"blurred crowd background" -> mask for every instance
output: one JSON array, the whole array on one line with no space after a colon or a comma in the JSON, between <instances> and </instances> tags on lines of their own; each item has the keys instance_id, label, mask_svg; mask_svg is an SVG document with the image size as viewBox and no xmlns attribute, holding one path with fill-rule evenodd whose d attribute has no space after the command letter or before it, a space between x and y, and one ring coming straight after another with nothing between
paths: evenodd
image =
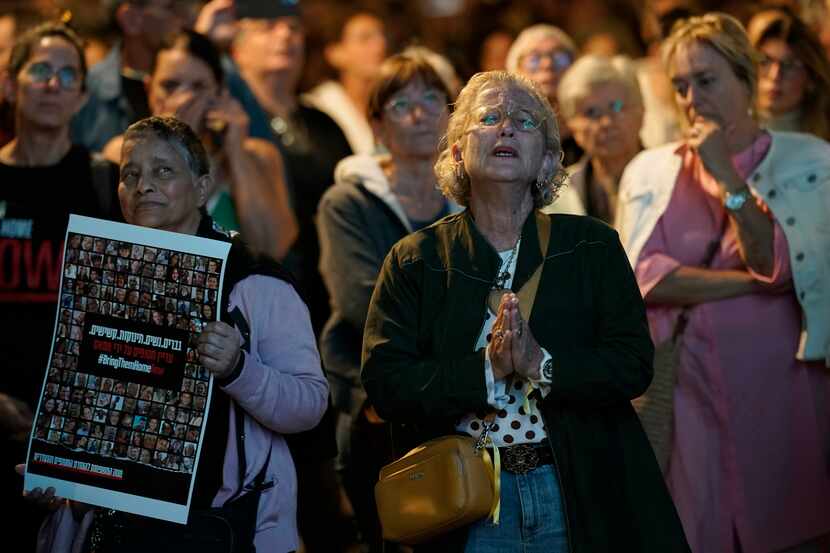
<instances>
[{"instance_id":1,"label":"blurred crowd background","mask_svg":"<svg viewBox=\"0 0 830 553\"><path fill-rule=\"evenodd\" d=\"M659 43L662 34L660 25L676 9L695 14L715 10L731 14L746 24L752 15L765 8L785 6L790 8L815 30L826 50L830 52L830 8L825 0L584 0L575 1L523 0L364 0L345 2L334 0L306 0L301 4L309 55L301 84L301 89L308 89L333 76L334 70L323 57L312 55L341 34L345 20L356 11L365 10L378 16L384 23L389 53L414 44L423 45L446 56L453 64L462 80L481 70L503 69L509 45L521 30L535 23L550 23L563 29L576 41L581 53L623 54L636 59L647 54ZM72 24L88 42L88 61L90 66L101 59L118 37L118 29L111 15L112 0L1 0L0 5L0 60L11 47L16 33L35 22L66 15L72 18ZM204 2L200 0L166 0L160 4L169 4L179 13L195 19Z\"/></svg>"},{"instance_id":2,"label":"blurred crowd background","mask_svg":"<svg viewBox=\"0 0 830 553\"><path fill-rule=\"evenodd\" d=\"M692 136L676 107L685 100L690 107L683 82L672 86L659 49L677 20L714 11L730 13L749 30L745 50L753 70L743 85L729 89L708 106L725 123L795 132L818 153L830 148L830 0L272 0L285 12L269 20L234 19L233 8L244 0L0 0L0 218L9 217L5 203L22 206L21 219L49 220L54 260L69 211L122 219L113 190L118 186L118 163L127 126L149 115L175 115L194 129L207 149L216 187L208 191L207 213L222 227L240 231L254 251L280 260L298 278L328 374L332 400L318 433L292 450L299 474L299 527L307 552L383 551L372 491L380 466L392 459L387 430L360 386L360 346L368 304L380 266L391 245L408 233L429 224L457 208L437 191L433 168L450 105L468 78L480 71L508 70L533 80L558 112L564 162L571 182L552 209L575 214L589 214L619 228L615 217L622 173L639 152ZM795 286L789 276L780 290L742 291L739 295L766 294L746 316L768 322L740 351L747 383L763 372L762 362L777 370L795 362L802 307L826 327L827 297L819 269L827 266L826 186L813 204L806 195L796 198L797 216L773 213L800 241L793 243ZM789 486L799 472L814 474L830 488L827 470L803 470L782 455L780 467L768 459L798 437L800 448L818 456L829 450L823 425L830 419L812 414L802 420L783 408L769 409L787 389L794 407L828 384L826 373L817 372L822 360L830 360L830 350L799 357L814 374L809 381L767 381L756 401L747 401L743 384L735 394L782 429L766 450L746 448L748 489L769 488L776 501L746 501L753 510L778 501L773 484ZM49 347L19 338L24 335L47 339L54 326L54 304L5 303L0 296L0 348L9 367L31 367L0 382L0 401L28 402L34 410ZM58 57L31 63L32 47L9 62L14 41L26 42L25 30L58 19L73 29L55 34L75 59L56 70ZM736 551L751 552L767 533L781 538L776 550L819 536L825 552L830 531L825 515L788 533L773 524L752 525L750 534L735 528ZM10 467L23 459L31 412L3 448L0 490L20 490ZM786 294L789 319L759 315L775 294ZM830 180L830 164L804 177L803 194ZM793 503L770 506L771 517L798 517L794 487L786 494ZM734 436L755 437L764 426L754 418L734 429ZM802 170L801 151L776 158L779 166ZM830 496L806 477L799 484L827 502ZM43 516L22 513L33 538ZM347 195L355 183L369 184L360 202ZM718 299L679 299L676 305L715 304ZM712 487L713 506L730 484ZM84 60L77 59L76 32L84 41ZM75 192L52 186L56 180L75 184ZM711 446L698 440L694 450L710 453ZM725 209L718 198L717 216L726 221ZM42 290L57 297L57 281ZM781 361L757 345L779 350ZM719 444L715 431L700 438ZM796 249L815 245L816 256ZM755 141L747 151L757 165ZM726 551L699 545L694 551ZM43 189L55 194L43 203ZM725 40L722 28L712 40Z\"/></svg>"}]
</instances>

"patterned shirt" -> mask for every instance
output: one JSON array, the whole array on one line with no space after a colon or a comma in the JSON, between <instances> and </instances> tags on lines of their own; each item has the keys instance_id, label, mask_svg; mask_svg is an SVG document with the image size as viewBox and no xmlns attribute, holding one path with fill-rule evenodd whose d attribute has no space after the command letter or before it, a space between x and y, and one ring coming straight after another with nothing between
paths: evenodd
<instances>
[{"instance_id":1,"label":"patterned shirt","mask_svg":"<svg viewBox=\"0 0 830 553\"><path fill-rule=\"evenodd\" d=\"M527 397L532 391L531 386L538 388L543 398L547 395L551 381L543 376L541 370L539 380L530 381L517 374L511 375L504 379L495 379L489 355L486 355L484 370L488 394L488 403L496 410L496 417L490 435L494 445L501 447L524 443L539 443L546 437L546 432L536 398L537 394ZM459 420L456 429L476 438L481 434L487 413L469 413ZM499 252L503 267L499 270L507 271L509 275L504 285L505 290L510 288L518 259L518 243L516 255L511 255L513 249ZM475 349L486 348L491 337L492 327L496 319L496 315L485 305L485 321ZM551 356L543 347L543 365Z\"/></svg>"}]
</instances>

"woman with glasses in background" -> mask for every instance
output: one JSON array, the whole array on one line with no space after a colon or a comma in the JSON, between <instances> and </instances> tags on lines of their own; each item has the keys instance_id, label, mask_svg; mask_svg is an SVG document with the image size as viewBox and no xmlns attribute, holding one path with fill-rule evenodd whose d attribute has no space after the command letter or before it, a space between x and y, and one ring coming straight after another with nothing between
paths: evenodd
<instances>
[{"instance_id":1,"label":"woman with glasses in background","mask_svg":"<svg viewBox=\"0 0 830 553\"><path fill-rule=\"evenodd\" d=\"M533 81L558 113L557 95L559 83L578 55L577 46L571 37L557 27L545 24L537 24L523 30L512 44L506 58L506 68L508 72L519 74ZM573 138L567 126L560 124L561 139L565 167L575 163L582 157L582 151Z\"/></svg>"},{"instance_id":2,"label":"woman with glasses in background","mask_svg":"<svg viewBox=\"0 0 830 553\"><path fill-rule=\"evenodd\" d=\"M807 25L785 8L761 11L753 17L748 26L748 33L752 44L760 53L757 106L762 125L772 130L806 132L830 141L830 63L817 36Z\"/></svg>"},{"instance_id":3,"label":"woman with glasses in background","mask_svg":"<svg viewBox=\"0 0 830 553\"><path fill-rule=\"evenodd\" d=\"M332 300L332 314L321 335L321 353L327 369L335 405L339 412L338 439L344 484L351 500L362 532L372 551L381 551L382 545L373 492L379 469L389 461L388 427L375 413L360 384L360 351L367 310L375 282L386 254L398 240L450 213L456 207L441 195L432 168L438 152L437 146L446 129L449 103L454 98L426 56L413 52L393 56L384 62L370 95L369 116L376 139L389 153L381 156L355 155L342 160L335 171L335 185L324 194L319 207L318 222L321 244L321 271Z\"/></svg>"},{"instance_id":4,"label":"woman with glasses in background","mask_svg":"<svg viewBox=\"0 0 830 553\"><path fill-rule=\"evenodd\" d=\"M53 333L59 281L51 271L59 271L69 213L98 215L89 152L70 141L69 123L86 99L84 81L87 69L80 40L72 30L62 24L48 23L36 27L19 38L13 47L3 89L14 113L15 137L0 149L0 242L4 251L0 265L0 281L4 282L0 296L0 347L9 373L0 381L0 435L3 443L0 488L11 502L9 525L21 531L21 535L33 536L37 518L26 506L17 504L22 481L11 472L14 464L23 458L33 409L36 405ZM21 549L33 550L34 543Z\"/></svg>"},{"instance_id":5,"label":"woman with glasses in background","mask_svg":"<svg viewBox=\"0 0 830 553\"><path fill-rule=\"evenodd\" d=\"M570 213L593 216L613 225L617 202L618 185L626 165L642 148L639 135L644 113L642 99L635 72L628 58L618 57L611 59L593 55L581 57L571 68L560 82L558 95L561 115L572 132L577 144L586 152L582 159L568 168L569 186L563 189L561 197L549 208L549 212Z\"/></svg>"}]
</instances>

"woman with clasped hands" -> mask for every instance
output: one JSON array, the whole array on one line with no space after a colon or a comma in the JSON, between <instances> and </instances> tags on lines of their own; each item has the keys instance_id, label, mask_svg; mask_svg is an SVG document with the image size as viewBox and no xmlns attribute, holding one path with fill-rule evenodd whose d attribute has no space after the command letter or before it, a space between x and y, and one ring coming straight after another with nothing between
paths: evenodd
<instances>
[{"instance_id":1,"label":"woman with clasped hands","mask_svg":"<svg viewBox=\"0 0 830 553\"><path fill-rule=\"evenodd\" d=\"M830 531L830 473L828 469L828 417L823 405L830 379L822 367L830 352L830 294L827 289L830 266L830 188L830 145L810 135L761 131L752 116L756 77L755 55L740 23L728 15L713 13L680 23L664 44L664 57L675 91L675 101L687 123L686 140L642 153L631 162L622 179L617 223L647 306L653 339L659 344L670 336L682 307L687 306L689 317L676 367L674 437L665 476L694 552L785 552ZM710 263L705 260L711 243L715 253Z\"/></svg>"},{"instance_id":2,"label":"woman with clasped hands","mask_svg":"<svg viewBox=\"0 0 830 553\"><path fill-rule=\"evenodd\" d=\"M500 71L475 75L460 94L448 124L447 139L435 167L443 193L467 208L405 238L386 257L370 304L364 338L362 382L379 415L390 422L401 453L429 439L458 432L478 438L486 424L502 459L500 520L497 526L488 517L422 546L424 551L519 551L572 552L616 550L622 544L631 551L688 551L680 524L630 400L643 393L651 379L653 346L649 338L642 299L615 231L587 217L542 214L537 210L554 200L563 179L558 128L551 105L528 79ZM541 264L543 269L529 321L527 305L520 306L516 296ZM539 239L550 242L543 252Z\"/></svg>"},{"instance_id":3,"label":"woman with clasped hands","mask_svg":"<svg viewBox=\"0 0 830 553\"><path fill-rule=\"evenodd\" d=\"M284 553L300 549L296 523L296 471L284 435L308 430L318 423L327 406L328 386L322 371L307 308L282 270L275 264L269 268L267 259L252 260L242 244L234 240L228 259L224 284L230 295L223 294L222 311L233 324L221 321L207 322L198 340L199 363L213 375L216 388L210 403L211 422L207 425L190 509L216 508L239 492L239 480L235 410L242 409L247 470L244 486L247 491L262 468L267 467L259 501L254 542L257 550ZM124 134L118 194L127 223L226 241L229 237L215 230L211 219L202 212L210 179L208 157L197 135L185 124L174 118L151 117L133 124ZM155 520L116 512L119 525L107 524L101 510L72 509L65 501L41 529L40 551L86 550L88 534L95 537L95 551L129 551L151 551L156 545ZM32 498L44 503L56 503L50 490L45 494L33 489Z\"/></svg>"}]
</instances>

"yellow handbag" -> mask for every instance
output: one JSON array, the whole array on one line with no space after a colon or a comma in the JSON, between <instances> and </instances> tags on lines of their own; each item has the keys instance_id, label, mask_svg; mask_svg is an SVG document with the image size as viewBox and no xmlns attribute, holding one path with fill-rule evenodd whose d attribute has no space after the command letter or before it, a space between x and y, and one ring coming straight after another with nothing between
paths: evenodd
<instances>
[{"instance_id":1,"label":"yellow handbag","mask_svg":"<svg viewBox=\"0 0 830 553\"><path fill-rule=\"evenodd\" d=\"M487 436L483 433L484 439L475 440L468 436L446 436L426 442L408 452L405 456L382 468L374 490L384 540L412 545L421 543L492 514L499 503L493 464L487 451L483 446Z\"/></svg>"}]
</instances>

